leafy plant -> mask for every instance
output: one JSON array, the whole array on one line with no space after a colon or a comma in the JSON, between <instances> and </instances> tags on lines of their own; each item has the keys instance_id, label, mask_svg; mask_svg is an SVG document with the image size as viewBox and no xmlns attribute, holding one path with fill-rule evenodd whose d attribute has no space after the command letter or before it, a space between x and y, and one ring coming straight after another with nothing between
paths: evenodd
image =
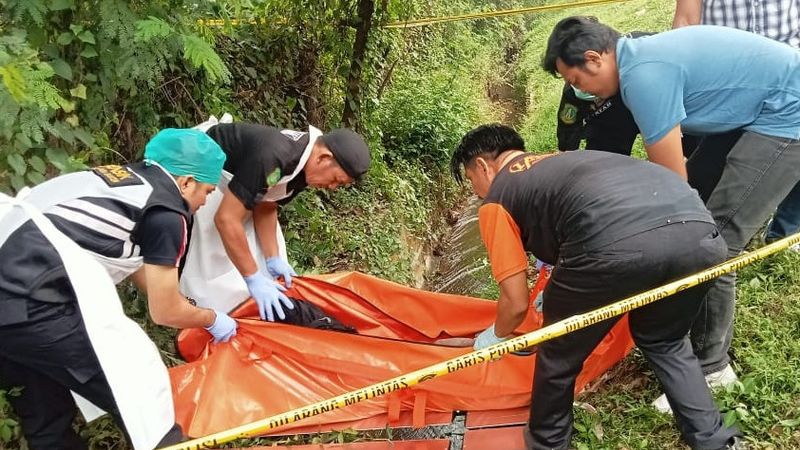
<instances>
[{"instance_id":1,"label":"leafy plant","mask_svg":"<svg viewBox=\"0 0 800 450\"><path fill-rule=\"evenodd\" d=\"M145 142L157 130L168 126L190 127L211 115L230 111L237 120L301 129L310 124L326 129L337 127L345 101L345 84L349 74L357 0L314 1L240 0L229 2L154 0L130 2L123 0L0 0L0 190L12 191L64 172L103 162L123 163L138 158ZM483 80L490 72L506 30L483 24L406 32L375 29L368 40L361 80L360 126L372 147L373 167L361 185L335 192L307 191L281 210L290 256L298 268L310 272L356 269L408 284L419 283L426 247L443 229L442 211L459 202L464 195L440 169L455 142L465 130L485 119ZM376 3L375 24L416 15L456 12L482 4L477 1L436 2L391 0ZM167 365L180 363L173 346L174 331L150 323L145 300L131 289L121 287L126 311L154 338ZM125 449L124 440L108 419L79 426L91 449ZM317 437L316 442L348 442L357 438L350 430ZM211 28L196 19L222 17L224 26ZM244 24L233 26L229 19L242 19Z\"/></svg>"},{"instance_id":2,"label":"leafy plant","mask_svg":"<svg viewBox=\"0 0 800 450\"><path fill-rule=\"evenodd\" d=\"M19 396L22 388L16 387L9 389L0 389L0 449L11 446L13 444L17 443L20 438L21 434L20 426L12 410L9 398Z\"/></svg>"},{"instance_id":3,"label":"leafy plant","mask_svg":"<svg viewBox=\"0 0 800 450\"><path fill-rule=\"evenodd\" d=\"M386 155L390 163L402 159L408 161L417 161L432 169L442 169L449 161L449 156L465 132L478 121L478 103L482 94L473 90L467 77L442 71L431 74L419 74L411 73L398 76L386 97L381 103L381 108L377 114L383 145L394 150Z\"/></svg>"},{"instance_id":4,"label":"leafy plant","mask_svg":"<svg viewBox=\"0 0 800 450\"><path fill-rule=\"evenodd\" d=\"M203 13L186 2L156 1L130 4L120 0L99 0L95 2L77 2L73 0L33 1L0 1L0 79L0 187L19 189L28 184L35 184L54 174L84 168L87 163L100 162L118 157L133 158L137 149L122 153L111 148L139 143L143 138L131 132L134 125L142 126L146 137L150 130L158 128L160 120L152 106L152 98L163 89L162 82L166 74L181 69L211 86L230 81L230 74L214 48L214 34L198 34L198 26L191 15ZM156 17L168 9L174 12L169 21Z\"/></svg>"}]
</instances>

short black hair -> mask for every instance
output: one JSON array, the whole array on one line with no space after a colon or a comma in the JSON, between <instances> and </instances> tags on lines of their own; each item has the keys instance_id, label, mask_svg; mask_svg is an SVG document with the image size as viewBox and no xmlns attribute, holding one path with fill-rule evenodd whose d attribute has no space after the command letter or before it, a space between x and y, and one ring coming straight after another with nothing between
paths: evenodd
<instances>
[{"instance_id":1,"label":"short black hair","mask_svg":"<svg viewBox=\"0 0 800 450\"><path fill-rule=\"evenodd\" d=\"M609 26L599 23L596 18L585 16L573 16L561 20L554 28L550 36L542 63L542 67L552 75L557 75L556 60L561 59L563 63L570 67L583 67L585 63L584 52L592 50L601 54L615 49L621 34Z\"/></svg>"},{"instance_id":2,"label":"short black hair","mask_svg":"<svg viewBox=\"0 0 800 450\"><path fill-rule=\"evenodd\" d=\"M510 150L525 150L523 138L513 129L500 123L482 125L466 133L452 155L450 166L452 175L458 183L462 182L463 178L461 169L469 164L475 158L482 155L487 155L494 159L503 152Z\"/></svg>"}]
</instances>

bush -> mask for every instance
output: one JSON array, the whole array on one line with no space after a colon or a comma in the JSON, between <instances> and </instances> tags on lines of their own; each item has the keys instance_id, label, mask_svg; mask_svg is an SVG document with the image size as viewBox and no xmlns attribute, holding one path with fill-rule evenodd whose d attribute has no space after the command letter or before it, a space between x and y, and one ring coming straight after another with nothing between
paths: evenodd
<instances>
[{"instance_id":1,"label":"bush","mask_svg":"<svg viewBox=\"0 0 800 450\"><path fill-rule=\"evenodd\" d=\"M474 82L459 74L442 70L435 73L422 75L415 72L410 72L395 79L391 90L380 104L376 124L381 134L382 145L391 151L387 152L386 159L390 164L394 164L400 159L416 162L430 168L444 168L449 161L449 156L465 132L479 120L479 104L482 97L481 85L476 87Z\"/></svg>"},{"instance_id":2,"label":"bush","mask_svg":"<svg viewBox=\"0 0 800 450\"><path fill-rule=\"evenodd\" d=\"M167 1L129 2L110 0L91 2L27 0L0 0L0 20L3 30L0 42L0 188L17 190L61 172L84 168L86 164L134 159L144 141L166 122L174 126L193 122L203 115L195 109L188 114L177 114L182 110L173 93L177 92L188 104L195 104L182 96L197 84L203 92L230 79L228 70L214 50L214 35L197 25L194 19L205 11L193 4ZM170 109L170 115L161 118L162 109ZM159 104L161 93L166 98Z\"/></svg>"}]
</instances>

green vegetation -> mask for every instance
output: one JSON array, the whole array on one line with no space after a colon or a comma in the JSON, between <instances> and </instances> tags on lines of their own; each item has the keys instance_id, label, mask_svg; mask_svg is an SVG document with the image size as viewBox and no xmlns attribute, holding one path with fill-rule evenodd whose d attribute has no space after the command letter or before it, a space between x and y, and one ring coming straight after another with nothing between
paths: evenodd
<instances>
[{"instance_id":1,"label":"green vegetation","mask_svg":"<svg viewBox=\"0 0 800 450\"><path fill-rule=\"evenodd\" d=\"M12 442L12 441L17 439L21 432L20 427L18 422L11 413L11 406L9 402L10 398L18 396L21 391L21 388L12 388L7 390L4 389L0 390L0 447L2 447L2 443Z\"/></svg>"}]
</instances>

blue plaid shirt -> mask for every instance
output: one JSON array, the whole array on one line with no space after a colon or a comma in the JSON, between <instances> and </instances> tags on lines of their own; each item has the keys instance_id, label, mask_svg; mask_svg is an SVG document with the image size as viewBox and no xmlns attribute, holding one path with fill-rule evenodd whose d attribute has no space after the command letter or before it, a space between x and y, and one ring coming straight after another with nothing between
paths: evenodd
<instances>
[{"instance_id":1,"label":"blue plaid shirt","mask_svg":"<svg viewBox=\"0 0 800 450\"><path fill-rule=\"evenodd\" d=\"M711 25L717 25L735 28L759 34L774 40L785 43L795 48L800 48L800 0L704 0L701 23Z\"/></svg>"}]
</instances>

